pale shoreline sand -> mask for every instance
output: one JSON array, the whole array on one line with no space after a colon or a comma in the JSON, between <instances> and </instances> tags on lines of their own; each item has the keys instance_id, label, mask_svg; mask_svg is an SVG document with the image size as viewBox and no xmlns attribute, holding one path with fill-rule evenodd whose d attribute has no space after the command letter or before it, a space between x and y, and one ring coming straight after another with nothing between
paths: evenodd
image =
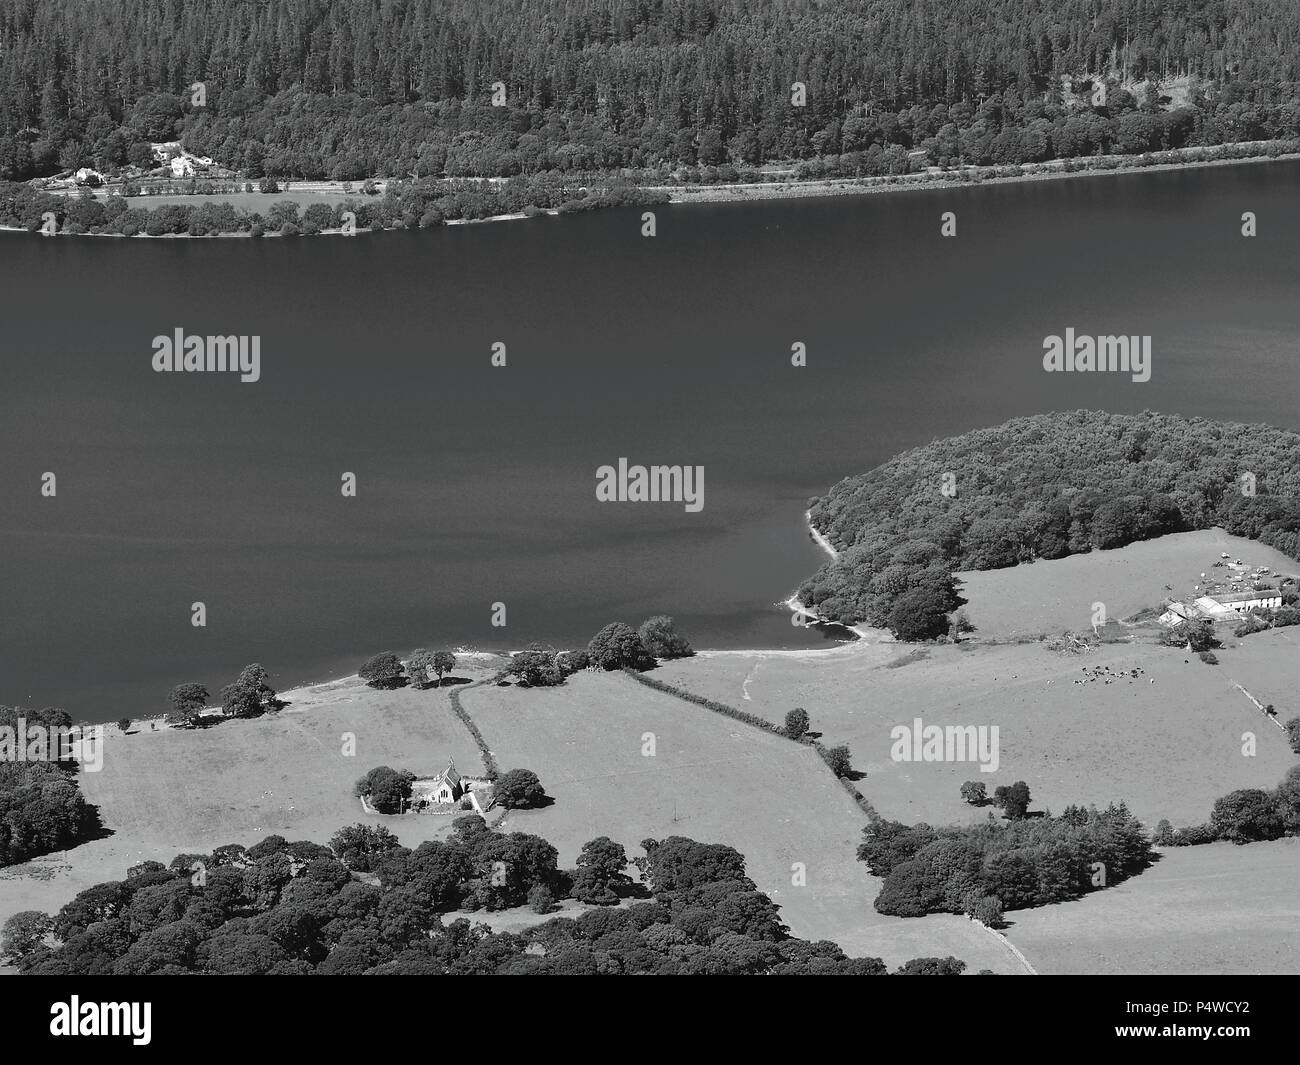
<instances>
[{"instance_id":1,"label":"pale shoreline sand","mask_svg":"<svg viewBox=\"0 0 1300 1065\"><path fill-rule=\"evenodd\" d=\"M796 591L782 603L793 613L792 624L799 624L800 617L812 620L805 623L837 624L854 633L857 639L842 646L853 647L862 643L872 643L889 642L892 638L887 630L828 621L801 602ZM806 525L811 538L832 560L837 559L839 553L826 537L813 525L810 511L806 511L804 516ZM811 653L822 654L827 653L824 648ZM795 649L794 654L807 653ZM755 651L743 652L754 654L761 652Z\"/></svg>"}]
</instances>

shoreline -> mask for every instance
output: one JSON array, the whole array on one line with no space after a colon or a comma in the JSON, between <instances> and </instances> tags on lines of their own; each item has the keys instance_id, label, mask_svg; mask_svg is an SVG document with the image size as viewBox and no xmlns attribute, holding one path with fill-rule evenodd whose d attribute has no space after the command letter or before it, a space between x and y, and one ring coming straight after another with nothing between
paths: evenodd
<instances>
[{"instance_id":1,"label":"shoreline","mask_svg":"<svg viewBox=\"0 0 1300 1065\"><path fill-rule=\"evenodd\" d=\"M1094 159L1106 161L1140 159L1143 155L1117 155L1097 157L1079 157L1021 165L1022 170L1029 166L1037 168L1018 174L983 177L978 180L964 180L961 174L997 168L990 166L968 165L964 171L943 171L932 174L842 178L817 178L743 184L640 186L648 191L669 193L669 204L755 202L773 200L819 198L912 191L941 190L1137 173L1164 172L1246 164L1300 161L1300 151L1272 156L1264 153L1239 158L1174 160L1145 165L1083 166L1077 169L1064 169L1067 163L1086 163ZM1195 151L1204 149L1179 149L1176 151ZM1248 144L1273 142L1243 142Z\"/></svg>"},{"instance_id":2,"label":"shoreline","mask_svg":"<svg viewBox=\"0 0 1300 1065\"><path fill-rule=\"evenodd\" d=\"M811 538L833 561L839 557L839 552L821 532L813 524L811 518L811 510L806 510L804 516Z\"/></svg>"},{"instance_id":3,"label":"shoreline","mask_svg":"<svg viewBox=\"0 0 1300 1065\"><path fill-rule=\"evenodd\" d=\"M61 231L53 235L63 237L72 236L107 239L135 239L158 240L194 239L199 240L239 238L254 239L250 231L235 231L206 234L199 236L187 233L172 233L158 234L138 233L130 236L120 233L89 233L69 234ZM533 217L548 216L558 216L560 212L555 209L541 209L534 215L518 212L471 219L464 218L447 220L440 224L447 226L473 225L497 222L525 220ZM266 230L259 234L256 239L290 239L315 236L355 236L361 234L371 234L389 231L370 228L359 228L349 235L339 228L328 228L311 235L299 233L288 236L276 230ZM19 226L0 224L0 232L29 233L39 235L40 230L32 230ZM199 202L211 202L222 194L215 194L209 197L195 196ZM156 209L145 205L145 209L151 210Z\"/></svg>"},{"instance_id":4,"label":"shoreline","mask_svg":"<svg viewBox=\"0 0 1300 1065\"><path fill-rule=\"evenodd\" d=\"M812 619L804 625L837 625L855 634L856 640L846 642L846 646L887 642L893 642L893 638L886 630L858 625L850 625L825 619L801 601L796 590L781 604L789 609L793 615L792 624L798 625L800 618ZM839 553L829 541L812 523L810 510L806 510L804 517L806 526L811 539L832 560L839 558Z\"/></svg>"},{"instance_id":5,"label":"shoreline","mask_svg":"<svg viewBox=\"0 0 1300 1065\"><path fill-rule=\"evenodd\" d=\"M749 657L818 658L855 652L862 647L895 642L887 630L839 625L855 634L856 639L838 641L828 647L785 648L775 647L743 648L701 648L692 657L703 659L734 656ZM306 681L278 692L276 696L288 704L280 713L290 710L295 701L307 701L321 689L357 684L364 686L358 672L352 672L315 681ZM132 716L130 729L141 735L176 730L181 727L168 721L166 711L148 716ZM508 659L518 652L509 650L495 651L453 651L460 663L480 668L484 662L496 659ZM121 732L115 721L87 722L75 722L73 727L111 729ZM789 607L794 612L816 618L815 614L800 607L794 594L780 605ZM219 703L203 708L198 715L224 720ZM817 619L816 623L835 625L841 624Z\"/></svg>"},{"instance_id":6,"label":"shoreline","mask_svg":"<svg viewBox=\"0 0 1300 1065\"><path fill-rule=\"evenodd\" d=\"M317 689L342 685L351 682L361 680L359 673L354 672L317 681L302 682L293 687L277 692L277 697L291 704L294 696L299 700L307 698ZM158 732L179 728L166 720L167 712L152 715L130 717L132 729L143 724L157 726L143 731ZM486 660L509 657L513 652L507 651L475 651L453 651L459 662L471 660ZM199 712L200 716L220 717L220 703L205 707ZM77 722L80 727L118 727L115 721Z\"/></svg>"},{"instance_id":7,"label":"shoreline","mask_svg":"<svg viewBox=\"0 0 1300 1065\"><path fill-rule=\"evenodd\" d=\"M734 657L772 657L797 659L818 658L853 653L865 647L897 642L887 630L829 621L804 605L795 592L777 605L790 610L793 624L800 627L837 626L853 634L855 639L838 641L828 647L803 647L703 648L696 650L694 657L703 658ZM289 704L308 699L318 689L360 682L359 673L352 672L315 681L305 681L276 693ZM169 731L180 727L168 721L166 711L152 715L131 717L131 728L142 734ZM453 650L458 660L465 663L509 658L518 651ZM804 519L810 537L830 559L838 558L838 551L811 522L811 512L805 510ZM115 721L89 722L77 722L80 727L118 728ZM201 716L221 717L220 704L202 708ZM800 617L810 619L801 625L795 619Z\"/></svg>"},{"instance_id":8,"label":"shoreline","mask_svg":"<svg viewBox=\"0 0 1300 1065\"><path fill-rule=\"evenodd\" d=\"M734 203L855 196L914 191L933 191L1135 173L1176 171L1251 164L1300 161L1300 151L1270 155L1266 149L1279 141L1252 141L1139 154L1074 157L1014 166L1020 173L971 177L981 172L996 171L999 167L970 164L959 170L930 170L915 174L860 177L809 178L762 182L697 185L633 185L642 192L666 195L668 206L714 203ZM213 237L252 238L250 231L236 231L198 236L187 233L148 234L94 233L68 234L60 231L56 236L83 236L128 239L209 239ZM1125 162L1168 154L1257 147L1259 153L1233 158L1205 159L1179 158L1139 165ZM446 220L441 225L460 225L523 220L545 216L560 216L559 209L545 207L532 214L521 211L470 219L465 218ZM360 228L347 235L340 229L323 229L315 236L330 236L384 233L385 229ZM193 194L194 205L221 201L230 193ZM40 232L18 226L0 225L0 231L24 233ZM149 209L146 196L132 197L141 208ZM278 231L265 230L258 239L283 236Z\"/></svg>"}]
</instances>

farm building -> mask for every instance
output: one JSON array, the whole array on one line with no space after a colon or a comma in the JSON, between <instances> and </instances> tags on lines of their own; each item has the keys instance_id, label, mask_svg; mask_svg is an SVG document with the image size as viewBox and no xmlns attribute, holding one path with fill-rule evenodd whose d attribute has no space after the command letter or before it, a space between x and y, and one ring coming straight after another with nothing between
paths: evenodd
<instances>
[{"instance_id":1,"label":"farm building","mask_svg":"<svg viewBox=\"0 0 1300 1065\"><path fill-rule=\"evenodd\" d=\"M1229 592L1207 597L1221 606L1231 610L1246 611L1253 609L1279 609L1282 605L1282 597L1279 590L1270 588L1257 591L1251 590Z\"/></svg>"}]
</instances>

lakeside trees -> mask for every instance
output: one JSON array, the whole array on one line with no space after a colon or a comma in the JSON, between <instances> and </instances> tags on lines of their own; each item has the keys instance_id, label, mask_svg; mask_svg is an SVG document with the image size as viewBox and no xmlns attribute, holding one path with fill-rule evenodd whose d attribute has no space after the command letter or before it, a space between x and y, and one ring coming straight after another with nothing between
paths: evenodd
<instances>
[{"instance_id":1,"label":"lakeside trees","mask_svg":"<svg viewBox=\"0 0 1300 1065\"><path fill-rule=\"evenodd\" d=\"M512 655L511 663L506 672L518 678L520 683L529 687L548 687L562 683L566 674L558 663L558 656L554 649L535 646Z\"/></svg>"},{"instance_id":2,"label":"lakeside trees","mask_svg":"<svg viewBox=\"0 0 1300 1065\"><path fill-rule=\"evenodd\" d=\"M221 692L223 714L230 717L250 717L281 707L276 692L269 684L269 674L260 664L254 663L245 667L236 681L224 687Z\"/></svg>"},{"instance_id":3,"label":"lakeside trees","mask_svg":"<svg viewBox=\"0 0 1300 1065\"><path fill-rule=\"evenodd\" d=\"M800 586L799 599L827 620L895 627L920 639L928 631L940 636L939 612L957 605L955 571L1007 566L1039 558L1055 558L1185 530L1220 526L1300 559L1300 435L1273 428L1157 414L1120 415L1082 410L1026 417L914 448L863 474L845 479L810 505L810 518L840 553ZM1240 476L1250 470L1253 495L1242 491Z\"/></svg>"},{"instance_id":4,"label":"lakeside trees","mask_svg":"<svg viewBox=\"0 0 1300 1065\"><path fill-rule=\"evenodd\" d=\"M693 656L694 652L689 643L676 630L673 618L660 615L649 618L638 629L638 635L648 654L657 659L668 660Z\"/></svg>"},{"instance_id":5,"label":"lakeside trees","mask_svg":"<svg viewBox=\"0 0 1300 1065\"><path fill-rule=\"evenodd\" d=\"M456 668L457 661L454 653L445 650L433 651L423 648L418 648L411 653L407 665L411 685L419 690L428 686L430 673L437 679L433 682L441 687L442 678Z\"/></svg>"},{"instance_id":6,"label":"lakeside trees","mask_svg":"<svg viewBox=\"0 0 1300 1065\"><path fill-rule=\"evenodd\" d=\"M638 632L623 622L613 622L601 629L590 641L587 652L591 665L606 670L629 668L640 671L652 668L655 664L654 658L643 642Z\"/></svg>"},{"instance_id":7,"label":"lakeside trees","mask_svg":"<svg viewBox=\"0 0 1300 1065\"><path fill-rule=\"evenodd\" d=\"M407 682L404 666L399 657L392 652L381 652L372 656L360 667L359 676L371 687L389 690L404 686Z\"/></svg>"},{"instance_id":8,"label":"lakeside trees","mask_svg":"<svg viewBox=\"0 0 1300 1065\"><path fill-rule=\"evenodd\" d=\"M625 179L609 175L578 173L566 176L546 174L513 178L501 183L427 179L391 183L384 196L364 202L351 197L330 205L315 202L304 210L296 201L272 201L264 213L237 208L228 202L197 199L193 204L167 204L148 209L130 206L133 188L128 182L118 194L102 200L51 194L22 183L3 180L0 171L0 224L36 232L52 217L58 233L164 236L168 235L211 236L240 232L256 238L273 232L285 236L341 230L345 223L367 230L425 227L455 220L478 220L531 208L553 210L665 202L667 193L630 188Z\"/></svg>"},{"instance_id":9,"label":"lakeside trees","mask_svg":"<svg viewBox=\"0 0 1300 1065\"><path fill-rule=\"evenodd\" d=\"M562 684L566 678L582 669L593 668L608 670L631 669L639 672L652 669L660 658L668 659L692 656L694 652L687 641L676 629L672 618L660 615L647 619L637 631L624 622L613 622L603 627L592 639L586 648L560 652L549 646L537 644L513 654L504 674L516 677L523 686L544 687Z\"/></svg>"},{"instance_id":10,"label":"lakeside trees","mask_svg":"<svg viewBox=\"0 0 1300 1065\"><path fill-rule=\"evenodd\" d=\"M423 690L429 686L428 669L424 665L412 663L408 664L409 685L417 690Z\"/></svg>"},{"instance_id":11,"label":"lakeside trees","mask_svg":"<svg viewBox=\"0 0 1300 1065\"><path fill-rule=\"evenodd\" d=\"M364 0L217 6L200 0L0 1L0 179L82 167L150 163L148 143L173 140L252 176L356 180L372 175L477 176L655 166L755 166L772 159L826 158L837 172L903 173L917 150L930 162L1013 165L1047 158L1296 135L1300 122L1290 42L1300 30L1300 11L1264 0L1196 0L1152 7L1141 0L875 0L771 5L719 0L629 5L619 0L500 0L424 0L377 6ZM1174 107L1165 86L1185 73L1193 82ZM1139 97L1120 88L1120 81L1151 79ZM202 106L191 94L203 82Z\"/></svg>"},{"instance_id":12,"label":"lakeside trees","mask_svg":"<svg viewBox=\"0 0 1300 1065\"><path fill-rule=\"evenodd\" d=\"M183 683L174 687L169 695L169 703L172 711L168 718L173 724L190 724L193 720L206 706L210 696L207 688L197 683Z\"/></svg>"},{"instance_id":13,"label":"lakeside trees","mask_svg":"<svg viewBox=\"0 0 1300 1065\"><path fill-rule=\"evenodd\" d=\"M450 673L456 668L457 662L456 656L452 652L441 650L433 653L431 664L432 671L436 676L440 685L444 676Z\"/></svg>"}]
</instances>

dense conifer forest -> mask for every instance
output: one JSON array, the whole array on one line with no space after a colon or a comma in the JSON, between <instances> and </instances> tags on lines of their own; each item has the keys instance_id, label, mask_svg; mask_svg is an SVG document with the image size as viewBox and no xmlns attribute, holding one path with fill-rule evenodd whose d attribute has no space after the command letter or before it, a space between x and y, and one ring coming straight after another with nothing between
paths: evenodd
<instances>
[{"instance_id":1,"label":"dense conifer forest","mask_svg":"<svg viewBox=\"0 0 1300 1065\"><path fill-rule=\"evenodd\" d=\"M1300 135L1299 5L1281 0L479 0L0 0L0 180L16 180L94 165L104 170L147 159L147 143L181 138L188 149L248 175L359 180L369 176L455 177L691 166L756 166L770 160L830 158L838 175L896 173L920 163L1006 165L1107 152L1129 153ZM195 83L203 83L203 105L194 105ZM505 104L491 106L497 83Z\"/></svg>"}]
</instances>

